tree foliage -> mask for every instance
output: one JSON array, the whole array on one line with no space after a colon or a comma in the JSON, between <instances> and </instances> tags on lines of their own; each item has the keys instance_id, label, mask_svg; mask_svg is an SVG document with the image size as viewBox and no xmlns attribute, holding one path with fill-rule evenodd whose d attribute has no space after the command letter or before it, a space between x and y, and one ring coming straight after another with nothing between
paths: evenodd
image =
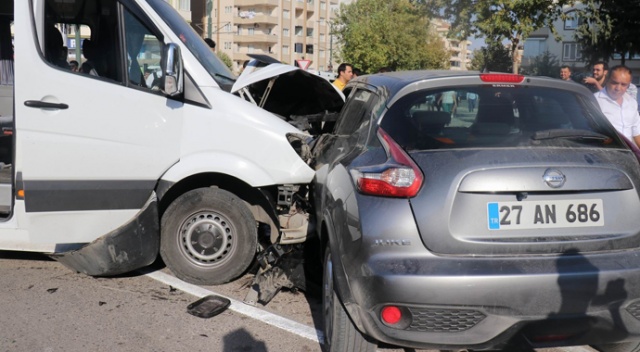
<instances>
[{"instance_id":1,"label":"tree foliage","mask_svg":"<svg viewBox=\"0 0 640 352\"><path fill-rule=\"evenodd\" d=\"M471 63L471 69L479 71L506 72L512 72L512 67L513 63L511 59L509 50L499 43L491 43L486 46L474 51L473 57Z\"/></svg>"},{"instance_id":2,"label":"tree foliage","mask_svg":"<svg viewBox=\"0 0 640 352\"><path fill-rule=\"evenodd\" d=\"M233 62L229 55L224 52L220 51L217 54L218 58L230 69L234 68L233 67Z\"/></svg>"},{"instance_id":3,"label":"tree foliage","mask_svg":"<svg viewBox=\"0 0 640 352\"><path fill-rule=\"evenodd\" d=\"M341 4L340 9L332 25L332 30L341 47L341 60L352 64L365 72L375 72L382 67L389 67L396 70L434 69L448 67L450 54L438 36L429 29L429 20L422 8L408 0L359 0L348 4Z\"/></svg>"},{"instance_id":4,"label":"tree foliage","mask_svg":"<svg viewBox=\"0 0 640 352\"><path fill-rule=\"evenodd\" d=\"M452 23L451 33L455 35L467 36L486 37L488 42L500 43L507 39L510 44L510 51L513 62L513 72L518 73L518 47L523 44L532 32L544 27L549 27L555 36L559 37L553 25L554 20L564 17L563 6L573 4L575 0L421 0L427 9L433 9L439 7L444 8L444 14Z\"/></svg>"},{"instance_id":5,"label":"tree foliage","mask_svg":"<svg viewBox=\"0 0 640 352\"><path fill-rule=\"evenodd\" d=\"M575 33L575 40L582 45L582 56L590 65L599 60L605 60L612 59L614 54L621 54L623 65L626 59L640 52L640 1L600 0L587 0L583 2L585 6L574 13L581 21Z\"/></svg>"},{"instance_id":6,"label":"tree foliage","mask_svg":"<svg viewBox=\"0 0 640 352\"><path fill-rule=\"evenodd\" d=\"M527 67L522 69L522 73L527 75L536 76L543 76L550 77L559 78L560 65L557 56L553 54L548 51L546 51L541 55L534 57L532 63Z\"/></svg>"}]
</instances>

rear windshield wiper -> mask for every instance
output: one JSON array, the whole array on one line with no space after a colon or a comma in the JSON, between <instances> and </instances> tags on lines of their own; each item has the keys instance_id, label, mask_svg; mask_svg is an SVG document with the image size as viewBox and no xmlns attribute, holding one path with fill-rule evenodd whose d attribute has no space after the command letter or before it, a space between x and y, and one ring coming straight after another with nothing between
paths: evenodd
<instances>
[{"instance_id":1,"label":"rear windshield wiper","mask_svg":"<svg viewBox=\"0 0 640 352\"><path fill-rule=\"evenodd\" d=\"M563 139L571 139L593 141L599 141L604 142L611 139L611 138L605 135L595 132L586 130L576 129L552 129L548 130L538 131L533 134L531 138L534 140Z\"/></svg>"}]
</instances>

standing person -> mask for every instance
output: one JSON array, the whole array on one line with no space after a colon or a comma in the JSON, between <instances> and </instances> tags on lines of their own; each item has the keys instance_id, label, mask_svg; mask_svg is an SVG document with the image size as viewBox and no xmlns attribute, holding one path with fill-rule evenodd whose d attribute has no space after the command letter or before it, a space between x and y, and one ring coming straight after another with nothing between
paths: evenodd
<instances>
[{"instance_id":1,"label":"standing person","mask_svg":"<svg viewBox=\"0 0 640 352\"><path fill-rule=\"evenodd\" d=\"M631 70L625 66L620 65L612 68L610 76L606 82L604 89L594 94L598 102L603 113L616 129L620 133L640 147L640 115L637 110L637 104L626 92L631 82L632 76Z\"/></svg>"},{"instance_id":2,"label":"standing person","mask_svg":"<svg viewBox=\"0 0 640 352\"><path fill-rule=\"evenodd\" d=\"M466 96L467 101L468 105L468 112L474 112L475 109L478 96L478 95L472 92L468 92Z\"/></svg>"},{"instance_id":3,"label":"standing person","mask_svg":"<svg viewBox=\"0 0 640 352\"><path fill-rule=\"evenodd\" d=\"M444 91L440 96L439 100L439 104L442 108L442 110L446 112L451 114L453 116L455 113L457 106L457 95L455 91Z\"/></svg>"},{"instance_id":4,"label":"standing person","mask_svg":"<svg viewBox=\"0 0 640 352\"><path fill-rule=\"evenodd\" d=\"M338 70L338 75L337 79L333 82L333 85L337 87L338 89L343 90L346 85L353 77L353 66L347 63L343 63L339 65Z\"/></svg>"},{"instance_id":5,"label":"standing person","mask_svg":"<svg viewBox=\"0 0 640 352\"><path fill-rule=\"evenodd\" d=\"M606 77L608 72L608 64L602 61L594 63L592 70L592 77L586 77L583 81L586 87L590 89L594 93L598 92L604 88L605 84Z\"/></svg>"},{"instance_id":6,"label":"standing person","mask_svg":"<svg viewBox=\"0 0 640 352\"><path fill-rule=\"evenodd\" d=\"M560 67L560 78L563 80L567 81L571 80L571 69L568 65L564 65Z\"/></svg>"}]
</instances>

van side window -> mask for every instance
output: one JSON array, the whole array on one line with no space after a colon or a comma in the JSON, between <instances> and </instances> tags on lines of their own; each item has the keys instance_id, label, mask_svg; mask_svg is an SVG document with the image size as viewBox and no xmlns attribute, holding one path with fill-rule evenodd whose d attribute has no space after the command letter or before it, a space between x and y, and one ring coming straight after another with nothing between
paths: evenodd
<instances>
[{"instance_id":1,"label":"van side window","mask_svg":"<svg viewBox=\"0 0 640 352\"><path fill-rule=\"evenodd\" d=\"M103 80L109 80L132 86L150 89L161 80L160 66L162 47L162 37L156 34L136 16L136 9L131 10L118 0L103 0L99 2L75 0L60 1L56 0L46 0L43 49L44 59L59 69Z\"/></svg>"},{"instance_id":2,"label":"van side window","mask_svg":"<svg viewBox=\"0 0 640 352\"><path fill-rule=\"evenodd\" d=\"M158 37L131 13L125 10L124 13L124 26L126 45L126 52L128 63L127 69L129 84L155 89L159 86L159 81L162 81L160 65L163 44Z\"/></svg>"}]
</instances>

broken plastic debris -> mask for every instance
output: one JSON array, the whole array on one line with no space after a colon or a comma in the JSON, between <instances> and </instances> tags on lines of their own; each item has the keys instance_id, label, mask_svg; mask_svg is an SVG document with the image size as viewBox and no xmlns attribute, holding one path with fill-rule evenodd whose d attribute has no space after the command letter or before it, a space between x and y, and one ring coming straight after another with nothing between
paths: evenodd
<instances>
[{"instance_id":1,"label":"broken plastic debris","mask_svg":"<svg viewBox=\"0 0 640 352\"><path fill-rule=\"evenodd\" d=\"M221 313L228 308L230 304L230 300L226 298L214 295L208 295L188 305L187 312L192 315L203 318L210 318L217 315Z\"/></svg>"}]
</instances>

